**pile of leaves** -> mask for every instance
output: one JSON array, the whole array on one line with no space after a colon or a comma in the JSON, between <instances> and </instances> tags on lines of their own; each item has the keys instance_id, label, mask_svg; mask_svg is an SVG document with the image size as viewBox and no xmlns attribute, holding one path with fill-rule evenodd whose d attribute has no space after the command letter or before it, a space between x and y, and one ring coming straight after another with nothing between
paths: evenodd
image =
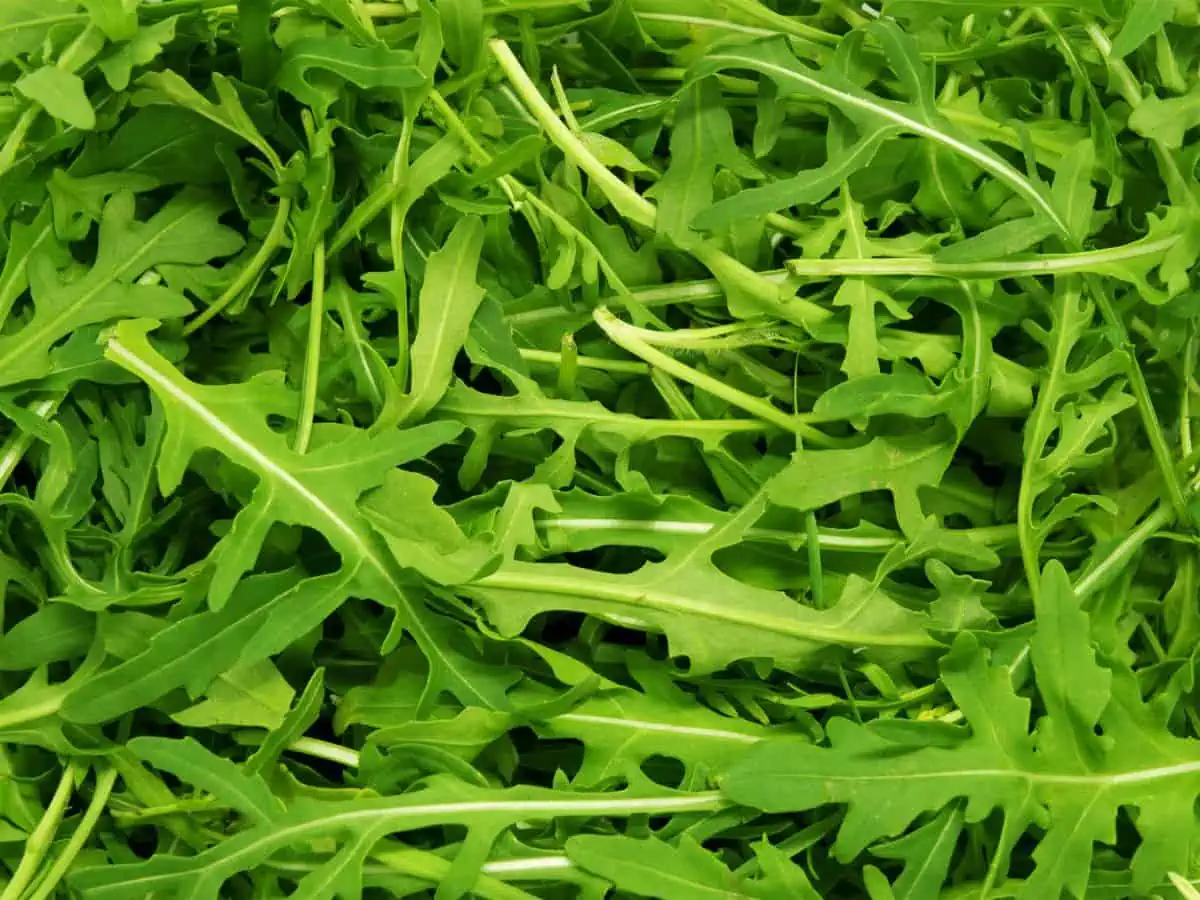
<instances>
[{"instance_id":1,"label":"pile of leaves","mask_svg":"<svg viewBox=\"0 0 1200 900\"><path fill-rule=\"evenodd\" d=\"M1194 0L886 0L880 8L835 0L164 0L2 0L0 25L0 900L366 898L1033 898L1195 897L1200 864L1198 469L1197 299L1191 271L1200 249L1200 13Z\"/></svg>"}]
</instances>

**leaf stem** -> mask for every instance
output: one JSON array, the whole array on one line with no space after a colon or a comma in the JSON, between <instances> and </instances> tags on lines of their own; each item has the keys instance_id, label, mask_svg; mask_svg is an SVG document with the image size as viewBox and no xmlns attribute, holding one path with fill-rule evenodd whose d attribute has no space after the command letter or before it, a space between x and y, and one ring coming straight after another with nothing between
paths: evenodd
<instances>
[{"instance_id":1,"label":"leaf stem","mask_svg":"<svg viewBox=\"0 0 1200 900\"><path fill-rule=\"evenodd\" d=\"M313 255L313 271L306 352L304 366L300 409L297 422L294 448L297 453L305 454L310 442L315 416L321 356L323 321L325 316L326 264L324 239L319 239Z\"/></svg>"},{"instance_id":2,"label":"leaf stem","mask_svg":"<svg viewBox=\"0 0 1200 900\"><path fill-rule=\"evenodd\" d=\"M28 900L49 900L89 838L107 805L118 776L117 770L111 766L98 773L94 790L88 805L78 825L67 842L46 873L37 884L35 891L28 896Z\"/></svg>"},{"instance_id":3,"label":"leaf stem","mask_svg":"<svg viewBox=\"0 0 1200 900\"><path fill-rule=\"evenodd\" d=\"M271 257L282 244L291 207L291 201L286 197L280 197L270 229L251 261L243 268L234 281L215 302L210 305L183 327L183 336L188 336L202 327L238 298L257 278L270 261Z\"/></svg>"},{"instance_id":4,"label":"leaf stem","mask_svg":"<svg viewBox=\"0 0 1200 900\"><path fill-rule=\"evenodd\" d=\"M1181 234L1151 240L1141 240L1120 246L1095 250L963 263L940 263L932 256L857 258L832 258L790 259L786 261L787 271L794 276L816 278L874 276L938 276L952 278L1008 278L1024 276L1055 275L1099 271L1102 266L1133 261L1163 255L1179 242Z\"/></svg>"},{"instance_id":5,"label":"leaf stem","mask_svg":"<svg viewBox=\"0 0 1200 900\"><path fill-rule=\"evenodd\" d=\"M69 763L64 766L54 794L41 819L26 841L23 853L17 868L5 889L0 895L0 900L18 900L32 883L35 873L49 850L71 797L76 781L76 767Z\"/></svg>"},{"instance_id":6,"label":"leaf stem","mask_svg":"<svg viewBox=\"0 0 1200 900\"><path fill-rule=\"evenodd\" d=\"M578 137L555 113L503 39L491 39L489 48L504 73L526 106L553 141L571 162L586 173L620 213L635 223L653 229L657 213L655 206L618 177L587 150Z\"/></svg>"},{"instance_id":7,"label":"leaf stem","mask_svg":"<svg viewBox=\"0 0 1200 900\"><path fill-rule=\"evenodd\" d=\"M451 871L452 862L428 851L406 848L399 850L372 854L372 858L382 863L391 870L403 873L435 885L444 881ZM485 868L470 887L470 894L488 900L536 900L535 896L516 886L507 884L495 878Z\"/></svg>"},{"instance_id":8,"label":"leaf stem","mask_svg":"<svg viewBox=\"0 0 1200 900\"><path fill-rule=\"evenodd\" d=\"M23 457L35 440L34 436L25 431L15 431L0 448L0 491L5 486ZM30 405L29 412L43 419L50 418L66 396L60 394L38 400Z\"/></svg>"},{"instance_id":9,"label":"leaf stem","mask_svg":"<svg viewBox=\"0 0 1200 900\"><path fill-rule=\"evenodd\" d=\"M681 380L707 391L761 419L819 446L833 446L838 444L837 440L808 425L797 415L788 413L761 399L753 397L710 376L682 363L653 347L645 337L645 330L621 321L605 307L598 307L593 315L596 322L614 343L648 363Z\"/></svg>"},{"instance_id":10,"label":"leaf stem","mask_svg":"<svg viewBox=\"0 0 1200 900\"><path fill-rule=\"evenodd\" d=\"M353 769L357 769L360 763L360 754L350 748L313 738L303 737L294 741L286 747L288 751L326 760Z\"/></svg>"},{"instance_id":11,"label":"leaf stem","mask_svg":"<svg viewBox=\"0 0 1200 900\"><path fill-rule=\"evenodd\" d=\"M1076 582L1074 590L1077 597L1081 599L1089 596L1105 586L1118 574L1141 547L1158 532L1171 524L1176 515L1170 504L1160 503L1142 522L1131 531L1097 563L1093 566Z\"/></svg>"}]
</instances>

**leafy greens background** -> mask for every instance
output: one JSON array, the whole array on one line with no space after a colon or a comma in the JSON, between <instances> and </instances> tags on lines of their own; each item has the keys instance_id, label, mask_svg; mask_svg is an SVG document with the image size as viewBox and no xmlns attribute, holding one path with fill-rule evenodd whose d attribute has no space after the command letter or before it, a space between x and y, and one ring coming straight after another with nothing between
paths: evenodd
<instances>
[{"instance_id":1,"label":"leafy greens background","mask_svg":"<svg viewBox=\"0 0 1200 900\"><path fill-rule=\"evenodd\" d=\"M1191 273L1200 245L1196 142L1200 13L1191 0L817 2L364 0L4 0L0 23L0 900L333 897L1004 898L1196 896L1200 738L1197 710L1196 300Z\"/></svg>"}]
</instances>

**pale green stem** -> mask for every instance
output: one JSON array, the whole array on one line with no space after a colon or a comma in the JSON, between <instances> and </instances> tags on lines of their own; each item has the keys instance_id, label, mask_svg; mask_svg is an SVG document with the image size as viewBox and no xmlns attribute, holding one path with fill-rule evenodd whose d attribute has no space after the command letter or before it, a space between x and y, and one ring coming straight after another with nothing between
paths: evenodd
<instances>
[{"instance_id":1,"label":"pale green stem","mask_svg":"<svg viewBox=\"0 0 1200 900\"><path fill-rule=\"evenodd\" d=\"M418 878L432 885L441 884L451 871L452 861L426 851L407 848L402 850L379 852L371 856L391 869ZM486 868L471 886L470 895L489 900L536 900L535 896L514 885L507 884L486 873Z\"/></svg>"},{"instance_id":2,"label":"pale green stem","mask_svg":"<svg viewBox=\"0 0 1200 900\"><path fill-rule=\"evenodd\" d=\"M1180 234L1166 237L1097 250L1057 254L1046 254L1028 258L992 260L967 263L943 263L930 256L906 257L789 259L786 264L788 272L794 276L816 278L877 276L932 276L952 278L1011 278L1023 276L1056 275L1095 271L1102 266L1163 255L1182 239Z\"/></svg>"},{"instance_id":3,"label":"pale green stem","mask_svg":"<svg viewBox=\"0 0 1200 900\"><path fill-rule=\"evenodd\" d=\"M267 235L255 255L221 296L184 327L182 335L187 336L193 333L207 323L238 298L244 292L267 265L275 252L282 244L292 202L286 197L280 197L274 219Z\"/></svg>"},{"instance_id":4,"label":"pale green stem","mask_svg":"<svg viewBox=\"0 0 1200 900\"><path fill-rule=\"evenodd\" d=\"M681 282L659 286L632 290L630 295L641 307L650 308L687 303L696 304L719 299L724 296L723 288L714 278L688 282ZM514 327L553 319L577 316L586 319L591 311L565 309L560 306L548 306L540 309L518 312L508 316L508 320ZM785 269L757 273L759 277L782 285L791 276Z\"/></svg>"},{"instance_id":5,"label":"pale green stem","mask_svg":"<svg viewBox=\"0 0 1200 900\"><path fill-rule=\"evenodd\" d=\"M540 519L537 527L545 532L562 531L570 532L612 530L702 536L711 532L715 527L712 523L681 520L649 519L625 519L602 517L553 516ZM883 553L905 542L900 535L853 535L818 529L816 538L822 549L843 552ZM987 546L1007 546L1016 542L1018 533L1016 525L998 525L956 530L955 534ZM746 531L745 540L796 546L807 543L809 535L780 529L752 528ZM1058 548L1060 554L1069 552L1069 548Z\"/></svg>"},{"instance_id":6,"label":"pale green stem","mask_svg":"<svg viewBox=\"0 0 1200 900\"><path fill-rule=\"evenodd\" d=\"M1172 523L1175 517L1174 511L1170 504L1162 503L1145 519L1122 539L1111 551L1076 582L1074 591L1076 596L1082 600L1106 585L1112 578L1116 576L1149 539Z\"/></svg>"},{"instance_id":7,"label":"pale green stem","mask_svg":"<svg viewBox=\"0 0 1200 900\"><path fill-rule=\"evenodd\" d=\"M643 363L627 360L617 360L574 354L571 362L578 367L629 374L647 375L650 371L650 367ZM568 364L564 353L521 348L519 352L522 358L531 363L563 367Z\"/></svg>"},{"instance_id":8,"label":"pale green stem","mask_svg":"<svg viewBox=\"0 0 1200 900\"><path fill-rule=\"evenodd\" d=\"M320 240L314 252L313 263L313 273L306 352L303 375L300 410L297 423L294 447L297 453L305 453L310 442L315 416L321 356L323 322L325 315L325 296L326 266L324 241Z\"/></svg>"},{"instance_id":9,"label":"pale green stem","mask_svg":"<svg viewBox=\"0 0 1200 900\"><path fill-rule=\"evenodd\" d=\"M525 105L558 148L579 168L585 172L620 212L632 221L647 228L652 228L656 218L656 208L599 161L581 142L578 137L554 112L504 40L495 38L489 42L489 47L500 67Z\"/></svg>"},{"instance_id":10,"label":"pale green stem","mask_svg":"<svg viewBox=\"0 0 1200 900\"><path fill-rule=\"evenodd\" d=\"M397 330L397 353L393 376L401 391L407 390L409 377L409 362L411 352L409 334L409 304L405 274L404 245L404 217L407 209L400 203L398 190L389 209L389 239L393 270L398 275L394 282L395 290L401 293L396 298ZM401 189L408 177L408 158L414 124L413 116L406 116L402 122L401 133L390 168L389 181L396 188Z\"/></svg>"},{"instance_id":11,"label":"pale green stem","mask_svg":"<svg viewBox=\"0 0 1200 900\"><path fill-rule=\"evenodd\" d=\"M97 776L94 792L78 825L65 846L46 873L38 883L35 891L28 896L28 900L50 900L59 884L67 874L72 864L91 835L108 802L118 776L116 768L107 768Z\"/></svg>"},{"instance_id":12,"label":"pale green stem","mask_svg":"<svg viewBox=\"0 0 1200 900\"><path fill-rule=\"evenodd\" d=\"M655 346L697 350L707 350L726 349L760 343L771 343L777 335L776 330L760 321L743 321L718 326L693 328L659 332L654 332L641 329L638 336L643 340Z\"/></svg>"},{"instance_id":13,"label":"pale green stem","mask_svg":"<svg viewBox=\"0 0 1200 900\"><path fill-rule=\"evenodd\" d=\"M568 857L560 855L488 861L482 865L480 876L471 887L471 896L491 900L535 900L532 895L501 880L536 879L553 879L556 875L574 868ZM371 854L371 860L363 868L364 875L378 876L399 872L436 884L445 878L451 867L450 861L427 851L406 847L402 849L382 849ZM266 863L274 871L300 874L313 871L319 863L299 861L279 860Z\"/></svg>"},{"instance_id":14,"label":"pale green stem","mask_svg":"<svg viewBox=\"0 0 1200 900\"><path fill-rule=\"evenodd\" d=\"M595 321L616 344L649 364L666 372L674 377L700 388L759 418L818 446L831 446L838 442L817 429L807 425L800 417L786 412L763 400L745 393L676 360L652 346L645 338L646 334L653 334L617 319L606 307L598 307L593 314Z\"/></svg>"},{"instance_id":15,"label":"pale green stem","mask_svg":"<svg viewBox=\"0 0 1200 900\"><path fill-rule=\"evenodd\" d=\"M7 173L14 165L26 137L39 116L42 108L37 105L30 105L23 110L17 121L12 127L4 143L0 148L0 175Z\"/></svg>"},{"instance_id":16,"label":"pale green stem","mask_svg":"<svg viewBox=\"0 0 1200 900\"><path fill-rule=\"evenodd\" d=\"M1123 60L1112 55L1112 44L1104 30L1096 22L1088 22L1085 27L1088 35L1103 60L1121 96L1132 109L1137 109L1144 100L1140 84ZM1190 199L1194 206L1197 202L1196 195L1180 168L1175 153L1157 137L1150 135L1149 140L1159 161L1166 170L1167 177ZM1039 10L1040 16L1045 20L1046 14Z\"/></svg>"},{"instance_id":17,"label":"pale green stem","mask_svg":"<svg viewBox=\"0 0 1200 900\"><path fill-rule=\"evenodd\" d=\"M561 350L558 354L557 390L560 397L569 398L574 394L577 384L577 376L580 358L574 336L568 332L563 334L561 342ZM519 351L526 360L531 359L523 351ZM555 354L546 354L550 356Z\"/></svg>"},{"instance_id":18,"label":"pale green stem","mask_svg":"<svg viewBox=\"0 0 1200 900\"><path fill-rule=\"evenodd\" d=\"M4 487L27 451L35 439L30 433L18 431L11 435L0 449L0 491ZM57 410L65 395L59 395L36 401L29 407L29 411L40 418L47 419Z\"/></svg>"},{"instance_id":19,"label":"pale green stem","mask_svg":"<svg viewBox=\"0 0 1200 900\"><path fill-rule=\"evenodd\" d=\"M809 570L810 592L813 606L819 609L825 608L825 600L823 586L823 568L821 550L821 537L818 526L815 510L808 510L805 516L806 541Z\"/></svg>"},{"instance_id":20,"label":"pale green stem","mask_svg":"<svg viewBox=\"0 0 1200 900\"><path fill-rule=\"evenodd\" d=\"M1188 339L1185 346L1182 383L1180 393L1180 432L1181 452L1184 458L1192 457L1194 440L1191 409L1192 405L1191 391L1188 390L1188 382L1195 370L1200 345L1198 345L1197 337L1194 333Z\"/></svg>"},{"instance_id":21,"label":"pale green stem","mask_svg":"<svg viewBox=\"0 0 1200 900\"><path fill-rule=\"evenodd\" d=\"M26 841L23 853L17 868L5 889L0 895L0 900L18 900L32 883L35 874L51 845L63 818L76 782L76 774L74 766L68 762L64 767L54 794L41 819Z\"/></svg>"},{"instance_id":22,"label":"pale green stem","mask_svg":"<svg viewBox=\"0 0 1200 900\"><path fill-rule=\"evenodd\" d=\"M360 756L356 751L339 745L313 738L302 737L288 745L287 750L291 752L327 760L349 768L358 768L360 760Z\"/></svg>"}]
</instances>

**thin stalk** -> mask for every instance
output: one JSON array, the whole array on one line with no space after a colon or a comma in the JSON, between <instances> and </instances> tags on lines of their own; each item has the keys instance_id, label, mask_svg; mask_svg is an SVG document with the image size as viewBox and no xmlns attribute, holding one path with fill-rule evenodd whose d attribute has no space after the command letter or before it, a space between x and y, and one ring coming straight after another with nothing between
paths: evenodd
<instances>
[{"instance_id":1,"label":"thin stalk","mask_svg":"<svg viewBox=\"0 0 1200 900\"><path fill-rule=\"evenodd\" d=\"M323 238L314 250L312 290L309 308L310 315L301 396L301 405L297 423L294 449L299 453L305 453L310 442L315 416L321 356L322 333L325 309L326 256Z\"/></svg>"},{"instance_id":2,"label":"thin stalk","mask_svg":"<svg viewBox=\"0 0 1200 900\"><path fill-rule=\"evenodd\" d=\"M1119 93L1131 109L1136 109L1144 100L1140 84L1123 59L1112 56L1112 44L1106 33L1095 21L1085 24L1086 33L1101 57ZM1149 141L1159 162L1164 169L1167 180L1195 207L1198 200L1188 181L1184 176L1174 151L1165 145L1158 137L1150 136ZM1045 21L1049 21L1045 13L1039 10L1040 17Z\"/></svg>"},{"instance_id":3,"label":"thin stalk","mask_svg":"<svg viewBox=\"0 0 1200 900\"><path fill-rule=\"evenodd\" d=\"M60 883L67 874L76 858L93 832L100 817L106 807L118 777L117 769L110 767L101 772L97 777L92 797L77 827L44 876L40 879L34 892L28 896L28 900L50 900Z\"/></svg>"},{"instance_id":4,"label":"thin stalk","mask_svg":"<svg viewBox=\"0 0 1200 900\"><path fill-rule=\"evenodd\" d=\"M23 145L24 141L40 114L42 108L34 103L23 110L17 121L12 127L3 145L0 145L0 175L7 173L14 165Z\"/></svg>"},{"instance_id":5,"label":"thin stalk","mask_svg":"<svg viewBox=\"0 0 1200 900\"><path fill-rule=\"evenodd\" d=\"M64 815L76 782L75 766L68 763L64 767L54 794L41 819L26 841L23 853L17 868L5 889L0 895L0 900L18 900L31 885L35 874L50 848Z\"/></svg>"},{"instance_id":6,"label":"thin stalk","mask_svg":"<svg viewBox=\"0 0 1200 900\"><path fill-rule=\"evenodd\" d=\"M504 40L494 39L489 42L489 48L502 70L525 105L552 140L571 162L585 172L621 213L635 223L653 229L657 211L654 205L619 178L586 149L578 137L555 113Z\"/></svg>"},{"instance_id":7,"label":"thin stalk","mask_svg":"<svg viewBox=\"0 0 1200 900\"><path fill-rule=\"evenodd\" d=\"M24 431L18 431L11 435L0 449L0 491L11 477L17 466L34 441L34 436ZM29 408L30 412L43 419L48 419L57 409L66 395L58 395L35 401Z\"/></svg>"},{"instance_id":8,"label":"thin stalk","mask_svg":"<svg viewBox=\"0 0 1200 900\"><path fill-rule=\"evenodd\" d=\"M1180 418L1181 422L1180 431L1180 449L1184 458L1192 457L1194 438L1192 420L1192 400L1191 393L1188 389L1188 382L1195 370L1200 346L1196 335L1192 334L1188 339L1185 345L1182 383L1180 387Z\"/></svg>"},{"instance_id":9,"label":"thin stalk","mask_svg":"<svg viewBox=\"0 0 1200 900\"><path fill-rule=\"evenodd\" d=\"M282 244L292 202L286 197L281 197L277 206L275 216L269 231L262 244L249 263L242 270L234 281L216 301L202 311L183 328L183 335L188 336L205 325L239 297L259 275L269 262L271 257Z\"/></svg>"},{"instance_id":10,"label":"thin stalk","mask_svg":"<svg viewBox=\"0 0 1200 900\"><path fill-rule=\"evenodd\" d=\"M356 751L336 744L312 738L304 737L294 741L286 747L288 751L326 760L353 769L357 769L360 762L360 756Z\"/></svg>"},{"instance_id":11,"label":"thin stalk","mask_svg":"<svg viewBox=\"0 0 1200 900\"><path fill-rule=\"evenodd\" d=\"M449 875L453 862L429 852L406 848L406 849L373 854L373 858L381 862L391 870L415 877L432 885L440 884ZM470 893L485 900L536 900L535 896L516 886L508 884L487 874L482 873L471 886Z\"/></svg>"},{"instance_id":12,"label":"thin stalk","mask_svg":"<svg viewBox=\"0 0 1200 900\"><path fill-rule=\"evenodd\" d=\"M723 325L656 332L642 330L639 336L648 343L655 346L704 351L730 349L752 345L775 345L784 343L791 347L793 342L778 341L778 328L761 322L743 321Z\"/></svg>"},{"instance_id":13,"label":"thin stalk","mask_svg":"<svg viewBox=\"0 0 1200 900\"><path fill-rule=\"evenodd\" d=\"M532 895L502 880L554 878L556 874L573 869L573 865L567 856L555 855L490 861L482 865L480 877L471 886L471 895L488 900L532 900ZM399 872L435 884L445 879L452 865L451 861L426 851L406 847L402 849L382 849L371 854L371 860L363 868L363 874L378 877ZM314 871L320 863L288 860L273 860L265 864L275 871L299 875Z\"/></svg>"},{"instance_id":14,"label":"thin stalk","mask_svg":"<svg viewBox=\"0 0 1200 900\"><path fill-rule=\"evenodd\" d=\"M759 418L818 446L835 446L837 441L805 423L799 416L786 412L763 400L745 393L678 361L652 346L645 338L645 330L619 320L606 307L598 307L593 314L595 321L615 343L635 356L679 379L702 389Z\"/></svg>"},{"instance_id":15,"label":"thin stalk","mask_svg":"<svg viewBox=\"0 0 1200 900\"><path fill-rule=\"evenodd\" d=\"M724 297L724 290L714 278L687 282L681 282L659 286L632 290L631 295L638 304L647 309L664 306L688 303L698 304ZM506 318L515 327L561 318L577 316L585 320L591 315L590 310L572 310L557 306L550 306L539 309L513 313ZM781 284L791 277L785 269L758 273L765 279Z\"/></svg>"},{"instance_id":16,"label":"thin stalk","mask_svg":"<svg viewBox=\"0 0 1200 900\"><path fill-rule=\"evenodd\" d=\"M657 217L656 206L619 178L583 145L579 137L562 121L531 79L503 39L492 39L489 46L500 67L527 108L566 158L584 172L613 205L617 212L636 225L653 230ZM756 272L713 245L698 239L680 247L718 276L741 283L743 289L776 315L806 327L812 327L829 318L829 311L802 298L792 297L785 303L774 283L763 279ZM545 213L547 208L531 194L527 199Z\"/></svg>"},{"instance_id":17,"label":"thin stalk","mask_svg":"<svg viewBox=\"0 0 1200 900\"><path fill-rule=\"evenodd\" d=\"M1107 585L1112 578L1116 576L1149 539L1160 531L1170 525L1175 518L1175 513L1170 504L1160 503L1140 524L1131 531L1111 550L1098 563L1093 566L1076 582L1074 590L1076 597L1082 600Z\"/></svg>"},{"instance_id":18,"label":"thin stalk","mask_svg":"<svg viewBox=\"0 0 1200 900\"><path fill-rule=\"evenodd\" d=\"M561 350L558 354L557 391L560 397L569 398L574 395L577 384L577 374L579 366L579 356L576 343L572 334L568 332L562 336L561 345Z\"/></svg>"},{"instance_id":19,"label":"thin stalk","mask_svg":"<svg viewBox=\"0 0 1200 900\"><path fill-rule=\"evenodd\" d=\"M539 520L538 528L546 532L561 531L594 531L614 530L704 536L717 527L711 523L684 520L648 519L626 519L602 517L549 516ZM843 552L883 553L905 542L903 536L887 534L870 536L846 534L817 527L815 538L823 550ZM1018 526L1009 524L954 530L955 534L987 546L1009 546L1017 542ZM744 536L746 541L770 543L792 546L806 544L811 537L807 529L804 534L782 529L749 528ZM1064 545L1055 548L1056 555L1063 556L1072 552L1072 547Z\"/></svg>"},{"instance_id":20,"label":"thin stalk","mask_svg":"<svg viewBox=\"0 0 1200 900\"><path fill-rule=\"evenodd\" d=\"M818 609L822 609L826 607L823 585L823 571L820 534L815 510L809 510L805 517L805 527L809 573L810 593L813 605Z\"/></svg>"},{"instance_id":21,"label":"thin stalk","mask_svg":"<svg viewBox=\"0 0 1200 900\"><path fill-rule=\"evenodd\" d=\"M787 271L794 276L817 278L876 276L937 276L951 278L1000 278L1094 272L1101 266L1163 255L1179 242L1181 235L1171 235L1163 238L1138 241L1116 247L1071 253L1045 254L1025 258L993 260L965 263L943 263L930 256L905 257L791 259L787 261Z\"/></svg>"},{"instance_id":22,"label":"thin stalk","mask_svg":"<svg viewBox=\"0 0 1200 900\"><path fill-rule=\"evenodd\" d=\"M393 269L397 276L392 283L396 295L397 332L396 359L393 369L393 376L401 392L407 389L409 374L409 364L411 351L409 333L409 303L405 271L404 248L404 220L406 209L400 200L399 191L408 179L408 159L414 126L414 117L409 115L404 117L401 128L401 134L390 166L389 181L398 190L389 208L389 241Z\"/></svg>"}]
</instances>

